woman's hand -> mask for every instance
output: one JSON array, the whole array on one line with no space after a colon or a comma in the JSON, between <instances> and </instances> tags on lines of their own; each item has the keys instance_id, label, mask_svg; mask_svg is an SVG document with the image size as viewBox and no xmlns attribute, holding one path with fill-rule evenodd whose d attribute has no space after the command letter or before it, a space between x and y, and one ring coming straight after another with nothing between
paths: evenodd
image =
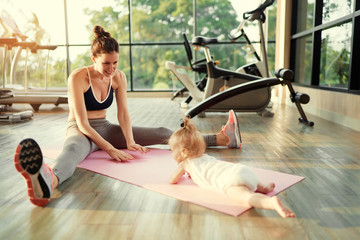
<instances>
[{"instance_id":1,"label":"woman's hand","mask_svg":"<svg viewBox=\"0 0 360 240\"><path fill-rule=\"evenodd\" d=\"M121 162L126 161L128 161L133 159L135 158L131 155L125 152L115 148L110 149L112 150L107 151L107 152L111 157L117 161Z\"/></svg>"},{"instance_id":2,"label":"woman's hand","mask_svg":"<svg viewBox=\"0 0 360 240\"><path fill-rule=\"evenodd\" d=\"M136 151L138 150L143 153L149 152L149 149L140 145L135 143L132 143L127 145L127 149L131 150L132 151Z\"/></svg>"}]
</instances>

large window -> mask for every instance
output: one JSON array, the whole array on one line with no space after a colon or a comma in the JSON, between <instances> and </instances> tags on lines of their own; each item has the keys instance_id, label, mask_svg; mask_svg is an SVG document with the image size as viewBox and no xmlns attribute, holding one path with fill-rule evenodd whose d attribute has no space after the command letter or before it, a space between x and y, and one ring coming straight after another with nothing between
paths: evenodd
<instances>
[{"instance_id":1,"label":"large window","mask_svg":"<svg viewBox=\"0 0 360 240\"><path fill-rule=\"evenodd\" d=\"M66 66L67 54L65 46L66 41L66 37L64 25L65 21L64 12L64 1L42 1L38 0L30 1L18 1L2 0L0 7L0 37L12 37L13 32L20 35L23 40L29 42L35 42L46 48L35 51L31 51L28 49L21 50L16 47L12 48L7 51L7 58L2 62L4 51L0 50L0 61L1 69L5 63L5 80L2 79L7 87L23 90L31 90L36 91L40 89L44 90L53 89L66 88L67 71ZM19 59L13 75L11 78L11 61L15 58ZM52 48L54 45L56 49Z\"/></svg>"},{"instance_id":2,"label":"large window","mask_svg":"<svg viewBox=\"0 0 360 240\"><path fill-rule=\"evenodd\" d=\"M359 33L360 23L360 1L356 0L311 0L305 1L301 0L293 1L293 20L291 66L295 71L295 82L300 84L339 91L343 91L355 93L360 93L360 77L359 73L360 57L359 51L360 37Z\"/></svg>"},{"instance_id":3,"label":"large window","mask_svg":"<svg viewBox=\"0 0 360 240\"><path fill-rule=\"evenodd\" d=\"M212 47L211 52L215 59L220 61L220 66L233 70L255 59L247 55L247 51L243 49L246 41L242 40L232 44L227 36L232 29L237 27L242 18L242 13L254 9L263 1L258 0L242 4L237 0L195 0L191 1L167 0L90 0L84 1L54 0L50 1L42 0L3 0L0 11L4 10L12 17L19 27L28 37L27 41L34 41L43 45L56 45L57 49L48 51L44 50L33 52L23 50L19 59L14 82L10 82L10 70L6 70L6 82L13 85L24 86L24 81L28 90L35 89L51 90L58 89L65 89L69 73L77 68L92 64L90 57L90 44L93 38L93 26L101 25L117 39L120 45L119 64L118 68L125 72L128 79L128 90L133 91L170 90L182 87L178 82L174 84L169 70L165 68L165 61L173 61L179 65L189 66L183 44L182 33L186 33L189 41L196 35L203 35L207 37L217 37L220 43ZM268 58L270 69L274 67L275 49L276 2L269 9L267 23L269 33ZM258 29L255 23L250 23L247 27L247 33L259 53ZM204 57L202 52L194 52L194 57L199 59ZM8 58L15 56L15 48L10 51ZM189 76L194 77L190 71Z\"/></svg>"},{"instance_id":4,"label":"large window","mask_svg":"<svg viewBox=\"0 0 360 240\"><path fill-rule=\"evenodd\" d=\"M323 86L343 88L347 88L348 84L349 75L350 59L351 33L352 33L351 29L352 23L346 23L341 25L330 28L322 31L321 48L320 70L319 85Z\"/></svg>"}]
</instances>

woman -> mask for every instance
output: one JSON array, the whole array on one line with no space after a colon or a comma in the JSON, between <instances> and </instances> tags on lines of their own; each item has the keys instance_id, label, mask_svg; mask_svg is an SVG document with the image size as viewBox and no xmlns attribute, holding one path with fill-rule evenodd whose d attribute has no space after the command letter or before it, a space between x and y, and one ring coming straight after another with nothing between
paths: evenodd
<instances>
[{"instance_id":1,"label":"woman","mask_svg":"<svg viewBox=\"0 0 360 240\"><path fill-rule=\"evenodd\" d=\"M113 37L100 26L94 26L94 38L91 48L93 65L74 70L68 78L69 115L65 141L62 153L56 158L56 166L52 169L43 163L41 149L33 139L25 139L17 147L14 160L16 168L27 181L28 193L32 203L39 206L46 205L50 200L52 191L60 184L73 175L77 165L90 153L102 149L117 161L130 161L134 156L118 149L127 149L145 153L150 150L143 146L157 144L166 144L173 131L166 128L154 128L132 127L127 105L127 82L125 74L117 69L119 53L119 45ZM221 145L236 148L240 148L240 133L237 122L228 122L217 135L206 135L204 138L208 146ZM106 109L112 104L114 96L117 104L117 117L119 124L112 124L106 120Z\"/></svg>"}]
</instances>

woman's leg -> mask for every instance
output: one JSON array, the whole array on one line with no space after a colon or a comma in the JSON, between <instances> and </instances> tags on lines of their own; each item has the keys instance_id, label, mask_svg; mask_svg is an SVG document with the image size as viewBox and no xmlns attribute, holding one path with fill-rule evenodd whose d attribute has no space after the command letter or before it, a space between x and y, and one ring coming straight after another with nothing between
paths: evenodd
<instances>
[{"instance_id":1,"label":"woman's leg","mask_svg":"<svg viewBox=\"0 0 360 240\"><path fill-rule=\"evenodd\" d=\"M69 122L64 147L61 153L57 158L55 167L52 170L43 160L43 156L40 148L34 139L25 139L21 141L16 150L14 160L16 169L19 171L26 180L28 189L28 194L31 202L36 205L43 206L47 204L50 200L51 195L54 189L61 183L70 177L73 173L78 163L79 163L92 151L98 148L93 144L78 130L75 122Z\"/></svg>"},{"instance_id":2,"label":"woman's leg","mask_svg":"<svg viewBox=\"0 0 360 240\"><path fill-rule=\"evenodd\" d=\"M257 193L253 192L246 187L244 186L233 186L231 187L230 187L226 190L226 194L231 198L241 203L257 208L275 210L281 216L287 218L291 217L295 217L295 215L292 210L284 206L281 201L277 196L271 197L268 196L260 193Z\"/></svg>"},{"instance_id":3,"label":"woman's leg","mask_svg":"<svg viewBox=\"0 0 360 240\"><path fill-rule=\"evenodd\" d=\"M167 144L167 142L173 132L169 129L162 127L153 127L155 128L147 127L133 127L133 134L135 142L140 145L145 146L159 144ZM106 140L110 143L116 148L120 149L124 149L127 147L125 138L122 131L120 126L117 124L113 124L108 122L101 128L96 128L96 131Z\"/></svg>"},{"instance_id":4,"label":"woman's leg","mask_svg":"<svg viewBox=\"0 0 360 240\"><path fill-rule=\"evenodd\" d=\"M72 176L78 164L85 159L87 155L96 150L98 150L98 148L92 141L79 131L79 130L74 120L68 124L66 136L63 148L61 153L56 160L56 164L53 169L54 174L58 177L59 185Z\"/></svg>"},{"instance_id":5,"label":"woman's leg","mask_svg":"<svg viewBox=\"0 0 360 240\"><path fill-rule=\"evenodd\" d=\"M167 144L169 139L173 132L173 131L167 128L161 127L139 127L133 126L133 133L135 142L143 146L146 146L158 144ZM119 149L127 148L125 138L119 125L108 122L107 123L103 123L101 127L97 127L96 124L92 125L96 130L104 139L108 141L115 147ZM222 131L218 132L220 133L215 134L203 135L207 146L227 146L229 142L229 137Z\"/></svg>"},{"instance_id":6,"label":"woman's leg","mask_svg":"<svg viewBox=\"0 0 360 240\"><path fill-rule=\"evenodd\" d=\"M20 174L25 178L27 186L27 192L30 200L34 205L41 206L48 204L55 182L56 178L52 172L51 168L45 164L43 160L43 156L40 148L36 141L32 139L28 138L21 141L16 149L14 159L15 167Z\"/></svg>"}]
</instances>

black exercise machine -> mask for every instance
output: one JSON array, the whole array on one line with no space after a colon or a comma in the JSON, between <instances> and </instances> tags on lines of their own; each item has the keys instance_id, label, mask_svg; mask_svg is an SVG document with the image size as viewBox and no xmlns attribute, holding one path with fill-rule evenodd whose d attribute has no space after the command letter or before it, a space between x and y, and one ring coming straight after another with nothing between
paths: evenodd
<instances>
[{"instance_id":1,"label":"black exercise machine","mask_svg":"<svg viewBox=\"0 0 360 240\"><path fill-rule=\"evenodd\" d=\"M237 95L241 94L258 89L265 88L277 85L287 86L290 92L290 96L291 100L296 106L301 116L298 120L302 123L308 126L313 126L314 122L308 120L305 113L302 108L301 104L306 104L310 101L310 97L304 93L295 92L295 91L291 83L292 78L293 80L294 74L292 70L286 69L280 69L276 71L274 78L262 78L244 83L230 88L225 91L215 94L210 97L189 110L185 114L187 117L192 118L214 105L225 100ZM230 72L227 73L230 74Z\"/></svg>"}]
</instances>

